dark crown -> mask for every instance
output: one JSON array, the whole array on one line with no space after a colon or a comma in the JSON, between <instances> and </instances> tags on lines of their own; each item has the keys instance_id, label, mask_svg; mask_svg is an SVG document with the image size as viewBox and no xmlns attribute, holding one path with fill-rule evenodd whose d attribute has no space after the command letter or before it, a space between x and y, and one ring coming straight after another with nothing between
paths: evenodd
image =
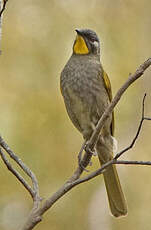
<instances>
[{"instance_id":1,"label":"dark crown","mask_svg":"<svg viewBox=\"0 0 151 230\"><path fill-rule=\"evenodd\" d=\"M76 29L76 32L81 35L86 37L88 40L95 41L99 42L99 39L97 35L93 30L87 29Z\"/></svg>"}]
</instances>

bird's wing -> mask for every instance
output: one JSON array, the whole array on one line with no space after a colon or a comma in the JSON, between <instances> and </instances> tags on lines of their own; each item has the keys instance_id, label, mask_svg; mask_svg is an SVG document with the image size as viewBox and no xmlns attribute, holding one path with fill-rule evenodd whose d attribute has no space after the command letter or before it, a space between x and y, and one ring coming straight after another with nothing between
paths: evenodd
<instances>
[{"instance_id":1,"label":"bird's wing","mask_svg":"<svg viewBox=\"0 0 151 230\"><path fill-rule=\"evenodd\" d=\"M112 93L111 84L108 76L106 72L103 70L103 78L105 87L109 97L110 103L112 100ZM114 126L115 128L114 124L115 126L114 117L114 112L112 112L112 116L111 131L111 135L114 136Z\"/></svg>"}]
</instances>

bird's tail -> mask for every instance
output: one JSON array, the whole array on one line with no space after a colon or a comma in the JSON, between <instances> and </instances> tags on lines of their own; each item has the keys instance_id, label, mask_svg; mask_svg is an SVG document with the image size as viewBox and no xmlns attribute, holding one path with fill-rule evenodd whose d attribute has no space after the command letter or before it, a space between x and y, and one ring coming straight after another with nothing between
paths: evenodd
<instances>
[{"instance_id":1,"label":"bird's tail","mask_svg":"<svg viewBox=\"0 0 151 230\"><path fill-rule=\"evenodd\" d=\"M113 216L117 217L128 214L127 213L127 206L126 202L122 189L117 171L115 165L110 165L105 171L103 174L106 188L107 193L111 212L113 215ZM107 148L104 148L104 146L102 146L102 144L100 140L99 139L96 146L100 163L102 165L108 161L112 159L112 154L109 154L109 150L107 153Z\"/></svg>"}]
</instances>

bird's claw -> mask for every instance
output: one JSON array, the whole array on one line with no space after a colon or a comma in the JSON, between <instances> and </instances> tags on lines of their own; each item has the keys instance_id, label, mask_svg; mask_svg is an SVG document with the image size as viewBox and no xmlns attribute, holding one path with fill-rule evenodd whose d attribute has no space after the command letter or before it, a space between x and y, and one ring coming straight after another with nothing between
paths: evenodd
<instances>
[{"instance_id":1,"label":"bird's claw","mask_svg":"<svg viewBox=\"0 0 151 230\"><path fill-rule=\"evenodd\" d=\"M94 151L90 149L89 145L87 144L86 143L84 150L85 148L85 150L87 153L92 155L95 156L97 155L97 153L94 149Z\"/></svg>"}]
</instances>

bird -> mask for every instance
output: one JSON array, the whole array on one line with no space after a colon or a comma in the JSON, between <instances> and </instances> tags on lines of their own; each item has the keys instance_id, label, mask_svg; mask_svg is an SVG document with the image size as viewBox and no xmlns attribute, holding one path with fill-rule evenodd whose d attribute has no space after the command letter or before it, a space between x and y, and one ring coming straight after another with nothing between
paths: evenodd
<instances>
[{"instance_id":1,"label":"bird","mask_svg":"<svg viewBox=\"0 0 151 230\"><path fill-rule=\"evenodd\" d=\"M112 98L112 93L111 84L108 75L104 70L100 60L100 41L98 35L92 29L76 29L76 37L73 46L73 52L62 71L60 77L60 85L61 93L63 97L67 113L73 124L80 132L86 142L89 140L97 124L102 115L111 102ZM111 214L115 217L125 216L127 213L127 205L115 165L110 165L103 173ZM100 133L95 147L101 166L113 158L114 140L114 112L112 112L106 120Z\"/></svg>"}]
</instances>

